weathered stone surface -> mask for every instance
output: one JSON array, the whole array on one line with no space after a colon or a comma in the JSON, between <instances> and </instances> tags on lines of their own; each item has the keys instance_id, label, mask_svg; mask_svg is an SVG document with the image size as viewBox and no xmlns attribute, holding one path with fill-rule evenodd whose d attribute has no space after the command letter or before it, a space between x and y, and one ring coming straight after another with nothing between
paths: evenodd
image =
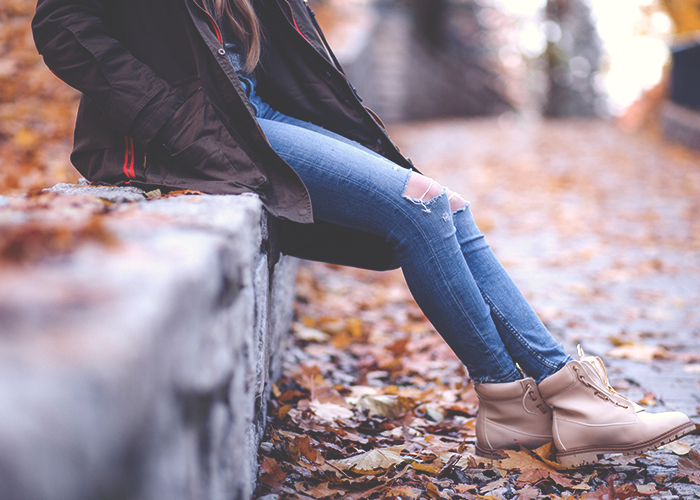
<instances>
[{"instance_id":1,"label":"weathered stone surface","mask_svg":"<svg viewBox=\"0 0 700 500\"><path fill-rule=\"evenodd\" d=\"M107 186L77 185L60 183L45 191L68 195L92 196L114 202L123 202L142 201L146 198L143 190L133 187L119 187Z\"/></svg>"},{"instance_id":2,"label":"weathered stone surface","mask_svg":"<svg viewBox=\"0 0 700 500\"><path fill-rule=\"evenodd\" d=\"M0 499L51 500L105 498L134 499L242 499L251 497L257 472L256 449L263 431L270 379L279 372L276 354L291 321L295 261L284 258L269 272L262 231L265 215L257 196L184 196L114 205L102 219L114 241L108 245L91 240L67 254L49 256L35 263L0 264ZM69 193L82 195L68 209L58 201L48 223L61 220L62 210L73 215L87 194L114 201L143 196L133 191L94 192L93 188L71 187ZM21 223L38 218L30 212L16 218ZM18 210L14 203L6 203L2 211ZM6 213L0 220L15 220Z\"/></svg>"}]
</instances>

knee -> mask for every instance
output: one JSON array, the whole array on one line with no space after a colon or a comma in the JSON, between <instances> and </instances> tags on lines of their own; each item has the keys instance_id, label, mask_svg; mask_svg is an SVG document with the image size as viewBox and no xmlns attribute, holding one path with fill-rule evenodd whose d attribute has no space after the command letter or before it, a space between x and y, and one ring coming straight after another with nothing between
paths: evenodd
<instances>
[{"instance_id":1,"label":"knee","mask_svg":"<svg viewBox=\"0 0 700 500\"><path fill-rule=\"evenodd\" d=\"M421 201L422 202L428 201L444 192L444 188L440 184L429 178L415 172L412 172L409 178L404 192L404 196Z\"/></svg>"},{"instance_id":2,"label":"knee","mask_svg":"<svg viewBox=\"0 0 700 500\"><path fill-rule=\"evenodd\" d=\"M469 204L461 195L448 189L446 190L450 204L450 208L453 213L465 207Z\"/></svg>"}]
</instances>

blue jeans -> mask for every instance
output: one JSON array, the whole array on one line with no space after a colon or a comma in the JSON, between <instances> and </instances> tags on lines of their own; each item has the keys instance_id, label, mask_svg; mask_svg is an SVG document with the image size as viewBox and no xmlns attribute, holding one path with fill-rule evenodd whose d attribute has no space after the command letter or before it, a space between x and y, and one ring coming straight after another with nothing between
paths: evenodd
<instances>
[{"instance_id":1,"label":"blue jeans","mask_svg":"<svg viewBox=\"0 0 700 500\"><path fill-rule=\"evenodd\" d=\"M403 195L411 172L354 142L317 126L292 118L273 110L255 94L255 84L245 86L259 123L273 148L299 175L309 191L315 218L382 236L393 245L411 293L426 316L467 368L472 379L477 382L511 382L521 378L516 361L526 374L539 381L561 369L571 359L552 337L493 253L475 223L468 206L452 213L446 192L424 202Z\"/></svg>"}]
</instances>

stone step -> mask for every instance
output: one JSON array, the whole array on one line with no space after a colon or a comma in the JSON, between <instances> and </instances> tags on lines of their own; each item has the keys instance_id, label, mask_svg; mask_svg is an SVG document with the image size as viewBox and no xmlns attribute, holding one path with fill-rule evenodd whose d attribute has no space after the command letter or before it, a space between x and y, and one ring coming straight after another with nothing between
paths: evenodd
<instances>
[{"instance_id":1,"label":"stone step","mask_svg":"<svg viewBox=\"0 0 700 500\"><path fill-rule=\"evenodd\" d=\"M271 269L265 252L266 214L256 196L183 196L147 200L139 189L60 186L42 196L0 199L0 337L0 499L63 500L102 498L175 500L197 498L247 499L252 496L257 474L256 451L265 426L270 383L279 372L277 355L288 331L294 295L295 262L285 257Z\"/></svg>"}]
</instances>

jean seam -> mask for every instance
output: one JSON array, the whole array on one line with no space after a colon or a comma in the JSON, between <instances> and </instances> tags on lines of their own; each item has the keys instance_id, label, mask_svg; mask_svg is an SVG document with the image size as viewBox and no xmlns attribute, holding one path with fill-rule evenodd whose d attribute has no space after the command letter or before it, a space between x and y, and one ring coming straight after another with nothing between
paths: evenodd
<instances>
[{"instance_id":1,"label":"jean seam","mask_svg":"<svg viewBox=\"0 0 700 500\"><path fill-rule=\"evenodd\" d=\"M557 369L560 365L550 363L547 359L542 357L536 351L531 348L529 343L517 330L517 329L510 324L500 310L484 291L479 286L479 288L486 303L488 304L492 311L513 336L521 345L528 352L543 365L551 369Z\"/></svg>"}]
</instances>

